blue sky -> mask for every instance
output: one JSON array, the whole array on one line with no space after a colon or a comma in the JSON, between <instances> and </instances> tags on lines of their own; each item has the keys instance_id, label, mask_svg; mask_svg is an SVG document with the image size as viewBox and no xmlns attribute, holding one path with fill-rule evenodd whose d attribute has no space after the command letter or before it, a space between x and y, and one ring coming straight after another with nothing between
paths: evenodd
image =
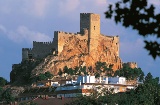
<instances>
[{"instance_id":1,"label":"blue sky","mask_svg":"<svg viewBox=\"0 0 160 105\"><path fill-rule=\"evenodd\" d=\"M12 64L17 64L21 62L22 48L28 48L32 47L32 41L52 41L54 31L78 32L79 32L79 23L80 19L79 13L96 13L101 15L101 33L108 35L120 35L120 56L123 62L133 61L138 63L138 66L142 68L145 73L151 72L153 76L160 76L160 59L153 60L151 56L148 56L148 52L144 48L143 38L138 35L137 31L133 31L131 28L126 29L120 25L121 24L116 25L113 20L109 20L105 18L104 12L107 10L107 6L109 3L113 3L118 0L0 0L0 58L0 76L5 78L9 80L10 71L12 70ZM156 11L160 10L160 0L150 0L150 3L153 3L157 7Z\"/></svg>"}]
</instances>

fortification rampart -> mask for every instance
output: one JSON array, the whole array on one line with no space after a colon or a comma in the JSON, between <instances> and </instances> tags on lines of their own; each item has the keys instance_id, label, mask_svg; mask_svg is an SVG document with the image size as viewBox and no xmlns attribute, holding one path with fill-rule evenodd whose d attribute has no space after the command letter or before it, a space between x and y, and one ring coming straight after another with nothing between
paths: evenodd
<instances>
[{"instance_id":1,"label":"fortification rampart","mask_svg":"<svg viewBox=\"0 0 160 105\"><path fill-rule=\"evenodd\" d=\"M62 51L65 44L74 37L75 37L79 40L88 40L88 30L86 29L82 30L85 32L82 34L78 33L74 33L59 31L55 31L54 34L54 41L56 48L57 50L58 48L58 53L59 55Z\"/></svg>"},{"instance_id":2,"label":"fortification rampart","mask_svg":"<svg viewBox=\"0 0 160 105\"><path fill-rule=\"evenodd\" d=\"M32 48L22 48L22 61L28 59L29 58L29 54L32 54Z\"/></svg>"},{"instance_id":3,"label":"fortification rampart","mask_svg":"<svg viewBox=\"0 0 160 105\"><path fill-rule=\"evenodd\" d=\"M59 31L55 31L54 33L54 37L52 42L39 42L33 41L33 48L29 50L28 49L24 50L22 50L22 59L26 59L30 57L31 58L42 58L49 54L50 52L52 55L53 50L57 52L59 54L63 51L64 45L69 42L73 38L75 38L75 40L83 40L87 41L87 46L88 50L86 51L90 52L95 51L99 46L100 40L105 40L104 50L109 50L111 51L107 53L110 55L117 54L114 56L119 56L119 37L117 36L105 36L101 34L100 33L100 15L91 13L81 13L80 16L80 32L74 33ZM113 52L115 53L110 53Z\"/></svg>"},{"instance_id":4,"label":"fortification rampart","mask_svg":"<svg viewBox=\"0 0 160 105\"><path fill-rule=\"evenodd\" d=\"M123 66L126 66L132 68L138 68L138 66L136 62L126 62L128 63L123 63Z\"/></svg>"},{"instance_id":5,"label":"fortification rampart","mask_svg":"<svg viewBox=\"0 0 160 105\"><path fill-rule=\"evenodd\" d=\"M103 49L108 51L109 49L109 52L113 52L110 54L117 54L114 56L119 56L119 36L104 36L102 33L100 37L100 38L104 45L100 45L103 46Z\"/></svg>"}]
</instances>

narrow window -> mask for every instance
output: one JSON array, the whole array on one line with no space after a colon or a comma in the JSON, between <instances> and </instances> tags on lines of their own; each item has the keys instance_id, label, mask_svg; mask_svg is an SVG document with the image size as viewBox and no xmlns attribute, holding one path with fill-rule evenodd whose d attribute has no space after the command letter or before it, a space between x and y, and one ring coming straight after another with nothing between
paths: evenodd
<instances>
[{"instance_id":1,"label":"narrow window","mask_svg":"<svg viewBox=\"0 0 160 105\"><path fill-rule=\"evenodd\" d=\"M95 27L94 25L94 29L95 31Z\"/></svg>"}]
</instances>

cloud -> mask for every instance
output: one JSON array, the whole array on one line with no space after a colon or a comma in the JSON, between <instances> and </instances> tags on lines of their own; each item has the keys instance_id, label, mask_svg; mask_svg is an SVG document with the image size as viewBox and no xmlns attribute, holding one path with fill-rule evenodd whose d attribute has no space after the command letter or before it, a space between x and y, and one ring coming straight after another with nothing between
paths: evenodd
<instances>
[{"instance_id":1,"label":"cloud","mask_svg":"<svg viewBox=\"0 0 160 105\"><path fill-rule=\"evenodd\" d=\"M4 26L0 24L0 32L2 32L6 33L7 32L5 27Z\"/></svg>"},{"instance_id":2,"label":"cloud","mask_svg":"<svg viewBox=\"0 0 160 105\"><path fill-rule=\"evenodd\" d=\"M65 15L69 17L70 15L73 16L74 16L74 14L82 12L95 12L99 13L99 11L104 12L104 11L107 6L108 2L107 1L109 0L16 0L12 1L8 0L3 0L5 1L0 1L0 13L17 14L21 15L25 15L30 16L36 18L47 18L47 16L51 16L51 14L55 14L60 16L64 16Z\"/></svg>"},{"instance_id":3,"label":"cloud","mask_svg":"<svg viewBox=\"0 0 160 105\"><path fill-rule=\"evenodd\" d=\"M63 14L67 14L67 13L75 11L77 9L78 9L79 4L80 6L80 1L78 0L70 1L72 0L63 0L59 1L58 5L59 3L59 9L61 16Z\"/></svg>"},{"instance_id":4,"label":"cloud","mask_svg":"<svg viewBox=\"0 0 160 105\"><path fill-rule=\"evenodd\" d=\"M6 30L6 28L2 25L0 25L0 29L8 38L14 42L19 43L26 42L31 43L33 41L45 41L43 42L48 41L52 41L52 39L50 37L43 33L37 32L30 30L26 27L24 26L20 26L14 31Z\"/></svg>"},{"instance_id":5,"label":"cloud","mask_svg":"<svg viewBox=\"0 0 160 105\"><path fill-rule=\"evenodd\" d=\"M11 14L15 13L22 14L26 14L31 16L36 17L42 18L45 17L48 7L52 1L53 0L16 0L12 1L10 0L6 0L4 1L0 1L0 13L10 14L11 12Z\"/></svg>"},{"instance_id":6,"label":"cloud","mask_svg":"<svg viewBox=\"0 0 160 105\"><path fill-rule=\"evenodd\" d=\"M49 5L51 0L25 0L24 5L23 3L24 7L21 7L24 12L25 13L26 13L33 16L42 18L45 17L47 11L48 5Z\"/></svg>"}]
</instances>

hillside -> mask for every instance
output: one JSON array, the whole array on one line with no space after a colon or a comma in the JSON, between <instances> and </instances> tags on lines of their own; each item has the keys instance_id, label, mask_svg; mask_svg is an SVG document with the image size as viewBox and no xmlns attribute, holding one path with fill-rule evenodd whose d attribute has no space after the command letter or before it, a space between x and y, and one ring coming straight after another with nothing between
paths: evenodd
<instances>
[{"instance_id":1,"label":"hillside","mask_svg":"<svg viewBox=\"0 0 160 105\"><path fill-rule=\"evenodd\" d=\"M88 68L92 67L91 71L96 73L95 64L97 62L105 62L108 66L108 67L112 65L112 68L114 71L122 68L123 63L120 57L119 56L119 37L117 36L110 36L104 35L100 33L100 17L98 14L88 13L81 13L80 16L80 32L75 33L71 33L59 31L55 31L54 33L54 37L52 42L38 42L34 41L33 44L33 48L23 48L22 51L22 62L19 64L15 64L12 66L12 70L10 76L11 82L13 83L17 82L18 83L23 83L21 84L28 82L32 78L39 75L40 73L44 73L47 71L51 72L53 75L57 75L60 69L61 70L63 71L63 69L66 65L69 68L73 68L77 67L86 66L86 70L87 72ZM136 67L136 63L130 64L134 67Z\"/></svg>"}]
</instances>

